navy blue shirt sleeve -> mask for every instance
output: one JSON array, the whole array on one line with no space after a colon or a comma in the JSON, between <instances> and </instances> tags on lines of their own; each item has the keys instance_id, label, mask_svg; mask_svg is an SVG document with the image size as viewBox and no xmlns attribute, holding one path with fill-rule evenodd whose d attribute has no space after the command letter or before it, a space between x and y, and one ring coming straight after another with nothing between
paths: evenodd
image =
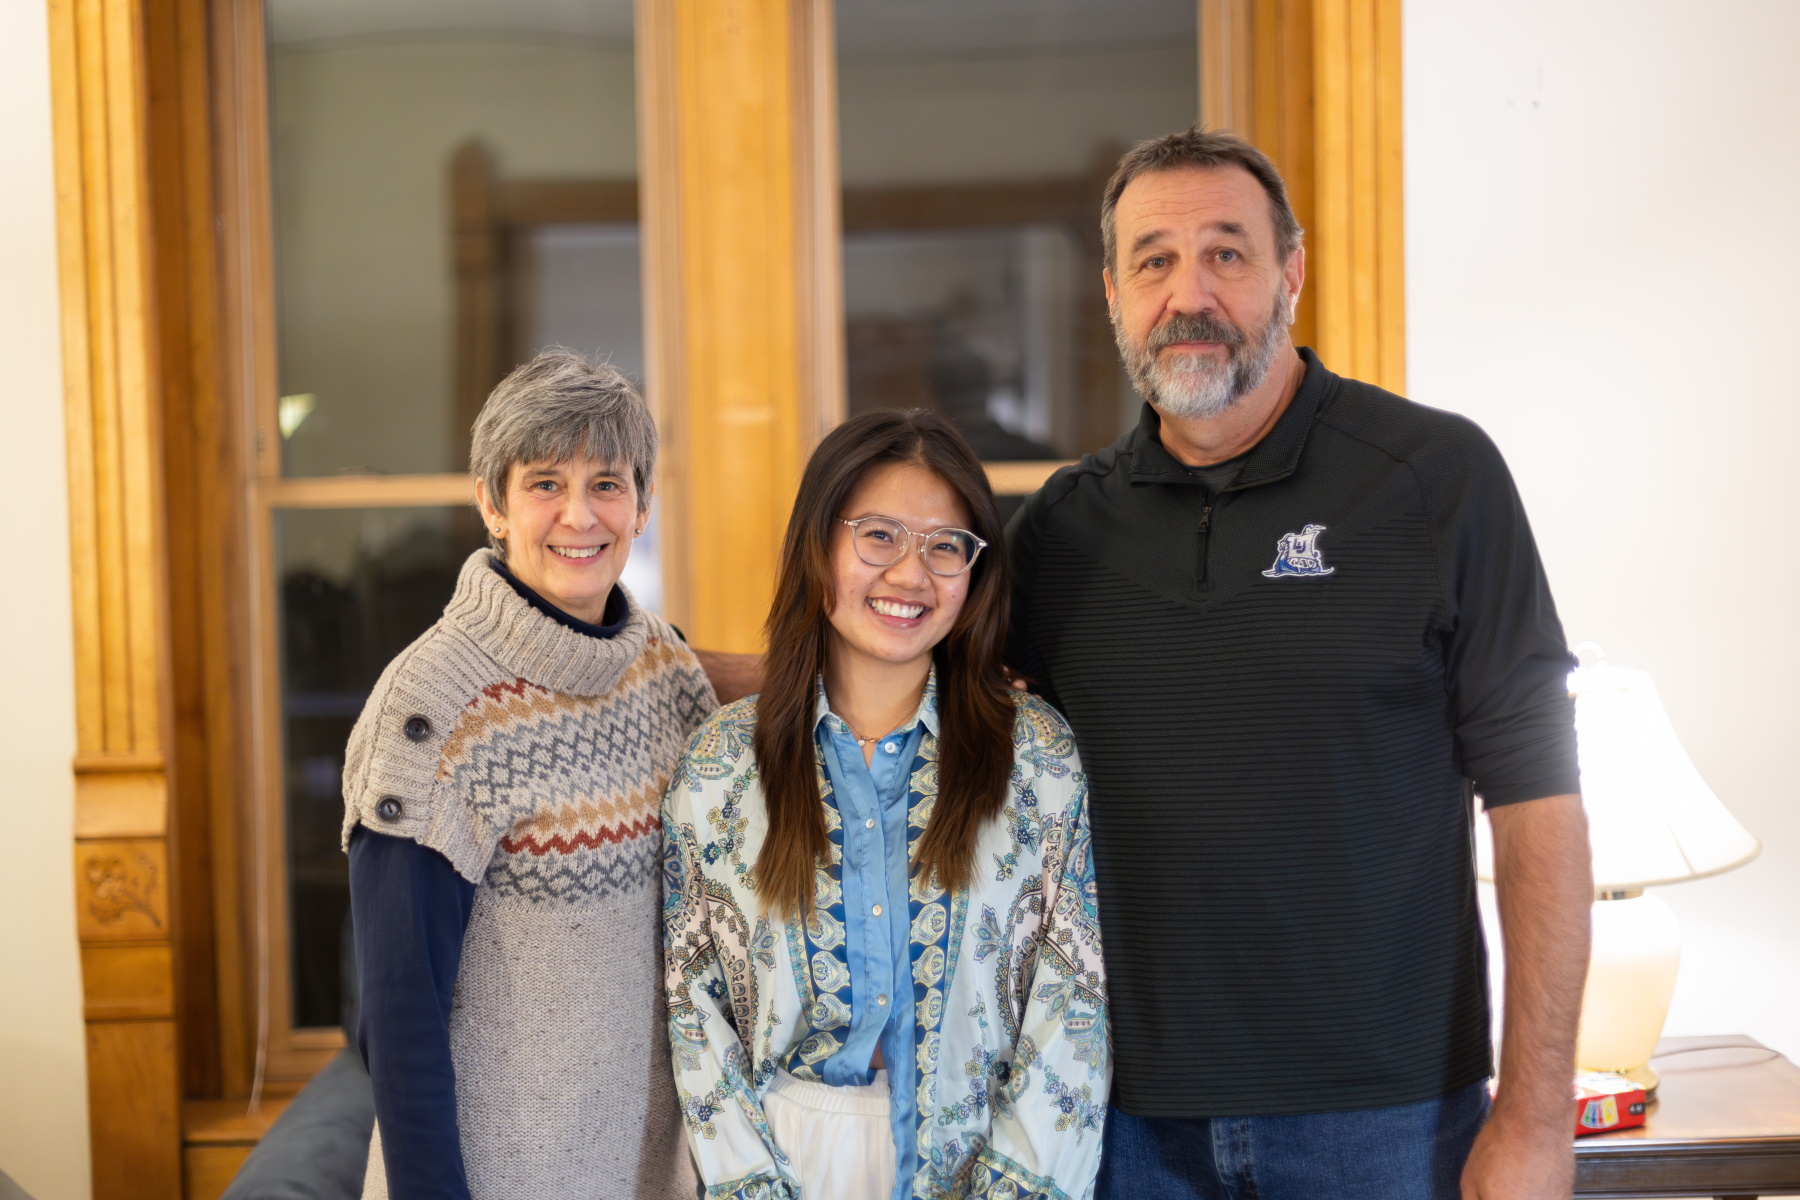
<instances>
[{"instance_id":1,"label":"navy blue shirt sleeve","mask_svg":"<svg viewBox=\"0 0 1800 1200\"><path fill-rule=\"evenodd\" d=\"M462 878L444 856L413 841L356 828L349 844L349 873L361 1007L357 1041L372 1082L391 1200L468 1200L469 1194L461 1152L449 1027L453 991L474 896L474 885Z\"/></svg>"}]
</instances>

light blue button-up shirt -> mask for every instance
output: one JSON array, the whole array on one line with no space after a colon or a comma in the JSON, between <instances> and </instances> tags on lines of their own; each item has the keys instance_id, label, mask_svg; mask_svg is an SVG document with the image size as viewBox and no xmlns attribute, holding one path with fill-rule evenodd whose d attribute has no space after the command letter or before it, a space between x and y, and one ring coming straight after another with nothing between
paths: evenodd
<instances>
[{"instance_id":1,"label":"light blue button-up shirt","mask_svg":"<svg viewBox=\"0 0 1800 1200\"><path fill-rule=\"evenodd\" d=\"M892 1200L911 1200L917 1133L913 991L910 926L909 782L926 728L937 736L936 692L929 682L912 721L879 740L868 763L849 726L831 711L822 685L819 691L816 735L843 829L841 882L845 917L845 952L851 980L851 1028L842 1048L822 1064L821 1077L832 1086L867 1085L875 1076L868 1063L878 1044L890 1079L891 1125L896 1151L897 1177Z\"/></svg>"}]
</instances>

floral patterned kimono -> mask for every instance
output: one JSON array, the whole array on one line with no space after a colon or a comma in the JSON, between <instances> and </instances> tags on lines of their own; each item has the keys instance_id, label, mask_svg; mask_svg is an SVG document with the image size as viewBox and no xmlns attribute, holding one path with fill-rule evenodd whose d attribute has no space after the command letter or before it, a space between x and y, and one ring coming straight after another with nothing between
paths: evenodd
<instances>
[{"instance_id":1,"label":"floral patterned kimono","mask_svg":"<svg viewBox=\"0 0 1800 1200\"><path fill-rule=\"evenodd\" d=\"M1093 1193L1110 1081L1109 1033L1083 773L1067 724L1047 703L1021 693L1014 730L1014 762L1003 814L980 835L974 884L951 893L913 873L909 895L915 1063L887 1063L891 1087L915 1090L918 1152L899 1169L917 1200L993 1197L1009 1200L1075 1200ZM818 871L814 915L804 923L765 914L751 881L767 822L752 748L755 696L720 709L692 738L664 799L666 967L675 1076L689 1139L712 1198L797 1200L801 1185L764 1123L763 1097L778 1068L802 1080L824 1083L819 1067L843 1045L851 991L845 946L842 877L843 824L822 762L818 776L831 844L831 863ZM935 720L920 740L908 784L906 838L914 850L938 795ZM920 710L935 717L935 683L928 685Z\"/></svg>"}]
</instances>

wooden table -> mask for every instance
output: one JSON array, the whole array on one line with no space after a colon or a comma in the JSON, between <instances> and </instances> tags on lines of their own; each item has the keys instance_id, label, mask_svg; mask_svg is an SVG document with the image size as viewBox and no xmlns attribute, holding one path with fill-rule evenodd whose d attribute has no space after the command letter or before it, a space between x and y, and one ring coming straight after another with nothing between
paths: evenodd
<instances>
[{"instance_id":1,"label":"wooden table","mask_svg":"<svg viewBox=\"0 0 1800 1200\"><path fill-rule=\"evenodd\" d=\"M1577 1180L1574 1195L1582 1200L1636 1197L1755 1197L1800 1195L1800 1067L1746 1036L1663 1038L1652 1062L1660 1074L1660 1088L1643 1127L1576 1139Z\"/></svg>"}]
</instances>

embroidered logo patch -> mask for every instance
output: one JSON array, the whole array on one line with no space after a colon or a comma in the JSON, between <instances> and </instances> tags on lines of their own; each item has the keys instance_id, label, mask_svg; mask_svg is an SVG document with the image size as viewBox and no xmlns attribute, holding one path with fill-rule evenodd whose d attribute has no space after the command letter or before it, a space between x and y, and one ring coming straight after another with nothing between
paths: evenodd
<instances>
[{"instance_id":1,"label":"embroidered logo patch","mask_svg":"<svg viewBox=\"0 0 1800 1200\"><path fill-rule=\"evenodd\" d=\"M1274 578L1286 576L1311 577L1327 576L1334 573L1335 568L1326 566L1317 544L1318 537L1327 527L1317 524L1306 524L1301 532L1284 534L1279 540L1276 560L1272 566L1261 573L1264 577Z\"/></svg>"}]
</instances>

